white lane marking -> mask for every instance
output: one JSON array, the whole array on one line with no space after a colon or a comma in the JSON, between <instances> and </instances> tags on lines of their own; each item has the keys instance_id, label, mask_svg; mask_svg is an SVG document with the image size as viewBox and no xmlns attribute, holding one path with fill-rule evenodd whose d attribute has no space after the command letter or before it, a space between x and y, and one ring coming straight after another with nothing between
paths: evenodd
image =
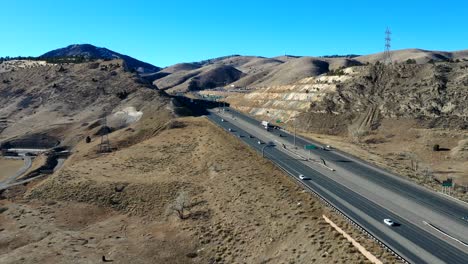
<instances>
[{"instance_id":1,"label":"white lane marking","mask_svg":"<svg viewBox=\"0 0 468 264\"><path fill-rule=\"evenodd\" d=\"M466 247L468 247L468 244L463 241L460 240L452 236L451 236L432 224L425 221L421 221L423 222L423 224L427 225L440 233L458 242Z\"/></svg>"}]
</instances>

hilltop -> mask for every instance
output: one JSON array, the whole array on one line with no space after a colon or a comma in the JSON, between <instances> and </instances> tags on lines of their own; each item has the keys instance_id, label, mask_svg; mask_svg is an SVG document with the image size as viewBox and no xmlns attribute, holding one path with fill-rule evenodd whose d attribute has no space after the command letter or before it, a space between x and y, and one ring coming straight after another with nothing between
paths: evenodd
<instances>
[{"instance_id":1,"label":"hilltop","mask_svg":"<svg viewBox=\"0 0 468 264\"><path fill-rule=\"evenodd\" d=\"M51 64L36 64L32 67L23 68L19 67L7 72L0 73L0 116L8 121L7 126L0 126L0 139L4 139L21 137L36 133L43 133L55 137L72 145L87 135L92 135L94 130L103 125L104 117L115 127L123 126L132 120L121 116L119 122L113 117L120 111L126 111L130 108L143 113L144 118L151 113L161 116L171 116L171 110L167 107L171 99L163 92L159 91L135 74L128 71L124 66L125 62L121 60L104 61L103 60L85 63ZM160 118L161 125L167 122L167 118Z\"/></svg>"},{"instance_id":2,"label":"hilltop","mask_svg":"<svg viewBox=\"0 0 468 264\"><path fill-rule=\"evenodd\" d=\"M161 69L158 67L150 64L136 59L129 56L121 54L106 48L97 47L90 44L74 44L66 47L53 50L46 53L38 57L45 59L49 58L72 57L83 57L93 59L101 59L105 60L120 59L124 61L125 65L128 69L137 71L141 73L146 73L159 71Z\"/></svg>"},{"instance_id":3,"label":"hilltop","mask_svg":"<svg viewBox=\"0 0 468 264\"><path fill-rule=\"evenodd\" d=\"M383 61L383 53L361 56L356 55L340 56L336 55L317 57L288 55L270 58L255 56L245 56L237 55L227 56L206 60L200 62L182 63L167 67L153 74L143 76L161 89L171 93L187 92L208 89L216 87L241 87L256 88L280 85L292 84L304 78L316 76L340 69ZM391 51L392 60L396 63L408 63L423 64L431 62L458 61L468 60L468 50L451 52L431 51L415 49Z\"/></svg>"}]
</instances>

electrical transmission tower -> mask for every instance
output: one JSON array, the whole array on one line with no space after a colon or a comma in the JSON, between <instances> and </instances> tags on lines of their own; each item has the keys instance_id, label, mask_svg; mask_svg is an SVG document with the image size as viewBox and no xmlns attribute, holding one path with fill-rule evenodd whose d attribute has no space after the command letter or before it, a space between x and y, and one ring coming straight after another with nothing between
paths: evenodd
<instances>
[{"instance_id":1,"label":"electrical transmission tower","mask_svg":"<svg viewBox=\"0 0 468 264\"><path fill-rule=\"evenodd\" d=\"M391 32L388 26L385 32L385 44L384 59L384 63L387 64L391 64L392 62L391 54L390 50L391 46Z\"/></svg>"},{"instance_id":2,"label":"electrical transmission tower","mask_svg":"<svg viewBox=\"0 0 468 264\"><path fill-rule=\"evenodd\" d=\"M99 152L102 153L106 153L111 152L111 148L109 138L108 139L109 128L107 125L107 119L108 118L104 117L104 124L102 128L101 143L100 141L99 148Z\"/></svg>"}]
</instances>

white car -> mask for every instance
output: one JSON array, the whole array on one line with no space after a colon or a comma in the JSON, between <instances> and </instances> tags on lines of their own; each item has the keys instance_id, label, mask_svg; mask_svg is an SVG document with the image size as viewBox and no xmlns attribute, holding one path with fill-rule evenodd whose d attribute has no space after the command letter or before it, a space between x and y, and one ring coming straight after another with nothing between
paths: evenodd
<instances>
[{"instance_id":1,"label":"white car","mask_svg":"<svg viewBox=\"0 0 468 264\"><path fill-rule=\"evenodd\" d=\"M257 141L257 143L261 145L262 143L263 145L262 141Z\"/></svg>"},{"instance_id":2,"label":"white car","mask_svg":"<svg viewBox=\"0 0 468 264\"><path fill-rule=\"evenodd\" d=\"M311 179L307 177L302 174L300 174L299 177L301 180L309 180Z\"/></svg>"},{"instance_id":3,"label":"white car","mask_svg":"<svg viewBox=\"0 0 468 264\"><path fill-rule=\"evenodd\" d=\"M386 225L390 226L394 226L397 224L395 222L390 219L386 218L388 219L384 219L383 221Z\"/></svg>"},{"instance_id":4,"label":"white car","mask_svg":"<svg viewBox=\"0 0 468 264\"><path fill-rule=\"evenodd\" d=\"M228 131L232 132L232 129L230 128L228 128Z\"/></svg>"},{"instance_id":5,"label":"white car","mask_svg":"<svg viewBox=\"0 0 468 264\"><path fill-rule=\"evenodd\" d=\"M224 122L226 120L222 119L221 118L221 122Z\"/></svg>"}]
</instances>

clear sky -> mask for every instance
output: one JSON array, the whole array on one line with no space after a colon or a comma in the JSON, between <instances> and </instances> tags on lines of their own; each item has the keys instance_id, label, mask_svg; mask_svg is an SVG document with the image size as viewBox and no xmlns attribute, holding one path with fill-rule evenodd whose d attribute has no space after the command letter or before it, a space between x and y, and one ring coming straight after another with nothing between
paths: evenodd
<instances>
[{"instance_id":1,"label":"clear sky","mask_svg":"<svg viewBox=\"0 0 468 264\"><path fill-rule=\"evenodd\" d=\"M181 62L189 62L233 54L265 56L269 57L287 54L315 56L337 54L366 54L384 51L384 31L388 25L393 32L392 49L417 48L436 50L455 50L468 49L468 1L461 0L391 1L352 0L316 1L273 1L242 0L226 1L187 1L167 0L163 1L119 0L0 0L0 56L37 56L51 50L73 44L87 43L113 50L159 66L166 66Z\"/></svg>"}]
</instances>

